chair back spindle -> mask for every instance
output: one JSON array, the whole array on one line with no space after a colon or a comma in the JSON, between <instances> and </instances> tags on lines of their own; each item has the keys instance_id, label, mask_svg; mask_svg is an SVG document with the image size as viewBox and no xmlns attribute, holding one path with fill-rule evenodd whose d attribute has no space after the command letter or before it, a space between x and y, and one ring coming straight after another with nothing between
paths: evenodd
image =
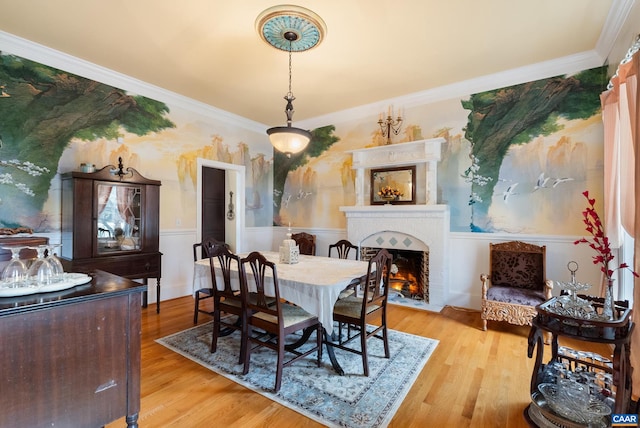
<instances>
[{"instance_id":1,"label":"chair back spindle","mask_svg":"<svg viewBox=\"0 0 640 428\"><path fill-rule=\"evenodd\" d=\"M354 245L349 241L343 239L329 246L328 257L332 257L332 250L335 249L339 259L347 259L351 250L355 250L355 259L359 261L358 247Z\"/></svg>"}]
</instances>

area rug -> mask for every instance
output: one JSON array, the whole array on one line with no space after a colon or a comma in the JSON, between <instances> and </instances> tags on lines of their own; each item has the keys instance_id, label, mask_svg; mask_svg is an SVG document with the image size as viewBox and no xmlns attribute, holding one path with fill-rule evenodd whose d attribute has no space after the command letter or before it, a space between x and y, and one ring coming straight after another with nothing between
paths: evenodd
<instances>
[{"instance_id":1,"label":"area rug","mask_svg":"<svg viewBox=\"0 0 640 428\"><path fill-rule=\"evenodd\" d=\"M157 342L203 366L322 424L331 427L383 427L387 426L437 345L439 341L389 329L390 360L385 358L382 340L372 339L368 340L369 367L370 377L364 377L361 356L336 349L336 357L345 372L344 376L337 375L331 366L325 347L321 368L317 367L314 354L284 369L281 390L274 394L276 353L263 347L252 352L250 369L248 375L242 375L242 365L238 364L239 346L239 332L218 339L218 351L210 354L212 323L206 323L157 340Z\"/></svg>"}]
</instances>

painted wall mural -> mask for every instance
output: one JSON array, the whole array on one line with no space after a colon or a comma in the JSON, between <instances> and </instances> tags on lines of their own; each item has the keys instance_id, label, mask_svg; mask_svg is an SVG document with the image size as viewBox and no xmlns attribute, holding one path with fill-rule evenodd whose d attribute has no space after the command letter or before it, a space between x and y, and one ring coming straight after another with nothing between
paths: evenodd
<instances>
[{"instance_id":1,"label":"painted wall mural","mask_svg":"<svg viewBox=\"0 0 640 428\"><path fill-rule=\"evenodd\" d=\"M349 150L385 144L375 117L353 119L315 129L311 145L298 157L287 158L273 151L264 133L251 131L205 114L181 109L6 53L0 53L0 227L28 226L39 232L57 231L60 226L59 173L76 170L83 161L100 166L116 164L118 157L147 177L161 180L161 229L194 228L196 216L196 161L198 157L246 166L245 226L259 227L275 225L322 228L346 228L346 220L339 207L355 204L354 174ZM603 200L603 131L599 109L599 95L607 81L604 67L566 76L556 77L452 99L404 108L404 128L396 143L442 136L446 141L438 169L438 202L451 206L451 231L498 232L537 234L581 235L582 191L587 189L599 201Z\"/></svg>"},{"instance_id":2,"label":"painted wall mural","mask_svg":"<svg viewBox=\"0 0 640 428\"><path fill-rule=\"evenodd\" d=\"M0 203L0 223L5 227L27 226L40 230L47 230L49 219L42 212L51 180L56 174L58 161L70 140L75 137L84 140L116 136L119 128L138 135L154 132L175 126L165 115L168 110L163 104L147 99L130 95L111 87L10 55L0 55L0 80L3 84L2 101L0 105L0 136L2 143L0 150L0 185L2 189L2 199Z\"/></svg>"},{"instance_id":3,"label":"painted wall mural","mask_svg":"<svg viewBox=\"0 0 640 428\"><path fill-rule=\"evenodd\" d=\"M280 152L274 150L274 183L273 187L274 215L273 226L286 226L290 224L302 224L306 218L314 217L314 211L320 209L323 205L323 197L327 197L324 188L322 194L318 192L319 188L317 180L318 176L317 170L305 167L311 160L317 158L325 152L340 139L333 134L334 126L327 126L312 130L312 138L307 148L300 153L287 156Z\"/></svg>"},{"instance_id":4,"label":"painted wall mural","mask_svg":"<svg viewBox=\"0 0 640 428\"><path fill-rule=\"evenodd\" d=\"M404 109L405 125L403 138L394 139L395 144L427 138L442 137L447 141L442 145L442 159L438 167L438 203L450 205L451 213L451 230L455 232L495 232L537 234L579 235L583 233L581 214L583 203L582 191L588 189L598 200L602 200L603 186L603 128L601 123L599 94L604 90L607 81L606 69L602 67L567 76L555 77L471 95L461 99L452 99ZM289 171L284 186L287 197L274 213L274 224L290 224L300 227L345 228L346 220L338 207L355 203L354 181L350 155L344 151L385 144L375 118L333 124L339 140L318 156L308 159L307 163ZM304 199L306 189L313 189L313 197ZM278 175L278 163L274 167Z\"/></svg>"},{"instance_id":5,"label":"painted wall mural","mask_svg":"<svg viewBox=\"0 0 640 428\"><path fill-rule=\"evenodd\" d=\"M265 135L243 129L207 115L170 107L166 104L3 52L0 56L0 140L0 227L27 226L38 232L54 232L60 228L60 173L77 170L82 162L94 163L98 168L107 165L116 165L118 157L122 157L125 167L133 167L145 176L162 181L160 226L164 229L179 228L196 228L196 165L198 157L246 166L247 199L246 226L270 226L273 218L271 182L272 169L271 148Z\"/></svg>"},{"instance_id":6,"label":"painted wall mural","mask_svg":"<svg viewBox=\"0 0 640 428\"><path fill-rule=\"evenodd\" d=\"M533 210L537 205L533 195L543 195L539 202L544 204L546 199L560 202L571 181L585 182L588 168L586 147L581 142L573 141L571 134L566 132L570 121L583 121L594 117L600 108L599 95L605 88L606 76L604 68L584 71L573 76L551 78L472 95L469 99L462 102L464 109L470 111L465 129L465 138L471 145L470 159L472 164L463 173L466 182L471 184L469 203L471 211L470 231L494 231L496 227L490 210L494 203L509 203ZM529 159L521 159L523 167L537 168L534 172L534 177L522 174L522 168L514 168L504 162L512 148ZM553 147L546 148L536 144L537 139L565 131ZM540 155L544 155L544 161L540 163Z\"/></svg>"}]
</instances>

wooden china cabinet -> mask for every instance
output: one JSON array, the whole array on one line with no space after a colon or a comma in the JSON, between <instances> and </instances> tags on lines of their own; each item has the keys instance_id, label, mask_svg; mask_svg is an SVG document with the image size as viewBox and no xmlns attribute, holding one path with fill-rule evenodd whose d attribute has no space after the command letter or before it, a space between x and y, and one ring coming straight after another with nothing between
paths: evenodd
<instances>
[{"instance_id":1,"label":"wooden china cabinet","mask_svg":"<svg viewBox=\"0 0 640 428\"><path fill-rule=\"evenodd\" d=\"M124 168L120 157L118 167L109 165L97 171L89 173L73 171L62 175L62 237L61 260L67 272L89 272L95 269L103 270L130 279L142 279L146 285L148 278L156 278L156 289L157 293L156 312L160 310L161 253L159 251L159 193L161 182L145 178L133 168ZM146 290L143 296L143 306L147 307L147 295Z\"/></svg>"}]
</instances>

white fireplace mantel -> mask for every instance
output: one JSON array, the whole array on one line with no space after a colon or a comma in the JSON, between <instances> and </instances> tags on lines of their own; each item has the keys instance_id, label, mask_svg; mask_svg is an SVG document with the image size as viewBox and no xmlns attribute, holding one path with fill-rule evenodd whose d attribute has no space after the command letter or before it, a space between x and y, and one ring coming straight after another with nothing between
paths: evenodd
<instances>
[{"instance_id":1,"label":"white fireplace mantel","mask_svg":"<svg viewBox=\"0 0 640 428\"><path fill-rule=\"evenodd\" d=\"M360 247L376 247L429 252L429 300L427 309L438 312L447 304L448 298L449 281L448 276L449 268L448 264L450 215L448 205L433 204L431 205L387 205L365 206L343 206L339 208L347 216L347 239Z\"/></svg>"},{"instance_id":2,"label":"white fireplace mantel","mask_svg":"<svg viewBox=\"0 0 640 428\"><path fill-rule=\"evenodd\" d=\"M358 246L388 248L415 251L429 251L429 301L427 305L429 310L440 311L448 301L448 256L450 214L448 206L437 204L437 164L441 157L441 145L445 140L441 138L430 139L356 150L351 151L353 158L353 167L356 171L356 204L352 206L341 206L340 210L346 214L348 239ZM373 168L395 167L416 165L416 196L414 204L391 205L370 205L367 197L370 193L370 183L365 174Z\"/></svg>"},{"instance_id":3,"label":"white fireplace mantel","mask_svg":"<svg viewBox=\"0 0 640 428\"><path fill-rule=\"evenodd\" d=\"M441 158L441 144L445 141L444 137L422 140L355 150L350 151L353 159L352 168L356 169L356 180L355 184L356 198L356 206L364 206L369 182L366 176L366 171L375 168L393 167L413 165L417 165L416 180L416 191L424 191L424 195L416 194L417 203L435 204L437 192L437 163Z\"/></svg>"}]
</instances>

